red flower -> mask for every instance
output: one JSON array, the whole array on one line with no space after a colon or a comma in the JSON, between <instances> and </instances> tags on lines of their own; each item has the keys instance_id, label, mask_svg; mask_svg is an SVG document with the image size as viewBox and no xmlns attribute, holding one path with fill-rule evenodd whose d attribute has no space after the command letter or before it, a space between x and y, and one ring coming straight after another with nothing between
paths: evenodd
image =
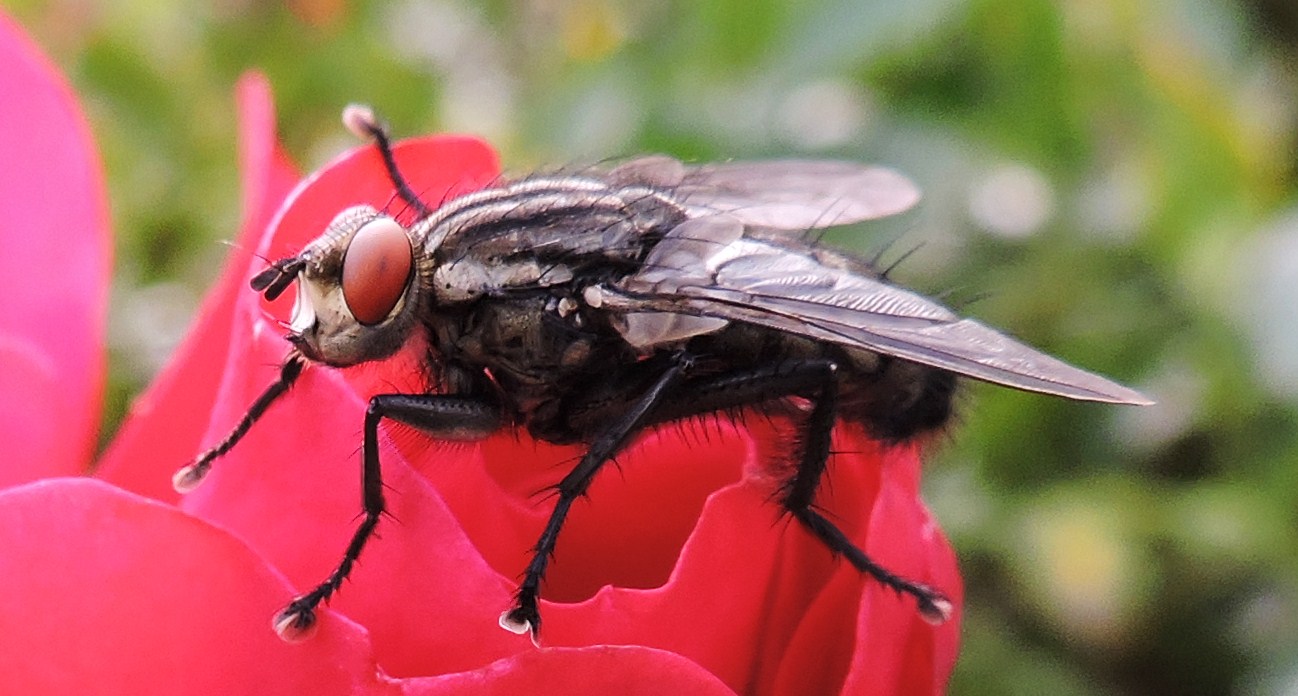
<instances>
[{"instance_id":1,"label":"red flower","mask_svg":"<svg viewBox=\"0 0 1298 696\"><path fill-rule=\"evenodd\" d=\"M395 429L382 457L391 515L309 641L291 646L274 636L270 618L296 592L313 586L336 564L360 510L358 446L367 395L413 386L412 371L400 360L344 373L314 366L190 496L180 499L169 488L173 471L223 435L273 377L287 349L276 321L287 308L263 305L246 281L270 259L294 253L346 205L391 203L391 190L372 148L355 148L292 190L297 175L276 145L270 101L263 80L249 76L239 86L245 221L236 252L182 347L135 408L95 472L99 479L49 479L0 492L0 626L11 649L0 651L0 692L511 693L940 693L955 661L958 619L936 629L923 622L913 605L841 563L769 502L775 479L769 465L781 434L759 419L660 430L644 437L600 478L572 514L544 589L544 649L496 626L550 505L534 493L561 477L577 450L534 444L509 433L477 446L447 446ZM31 249L35 260L5 269L3 283L75 294L83 311L72 328L66 312L6 317L0 347L32 344L30 364L92 365L56 383L76 405L26 417L5 439L15 453L1 472L12 481L80 470L86 445L53 467L41 432L55 429L60 446L89 439L82 421L95 422L105 259L102 237L68 231L104 228L98 178L82 176L85 190L68 188L69 164L49 160L46 149L16 160L0 135L7 168L61 183L54 195L5 207L0 243ZM842 428L820 501L847 533L887 567L952 593L958 610L960 586L952 554L918 497L918 453L913 447L883 451L854 430ZM55 94L50 107L21 99L35 114L0 113L1 132L32 133L9 124L39 123L76 149L80 171L96 171L85 132L69 96L13 31L0 24L0 83L5 94ZM479 186L496 175L496 156L478 140L443 136L410 140L397 147L400 166L428 201ZM53 390L5 379L4 404L49 394ZM90 212L37 235L54 213L69 215L73 198ZM68 247L94 271L69 283ZM37 338L76 331L82 349ZM23 69L30 74L18 93L6 87ZM0 205L14 182L0 179Z\"/></svg>"},{"instance_id":2,"label":"red flower","mask_svg":"<svg viewBox=\"0 0 1298 696\"><path fill-rule=\"evenodd\" d=\"M95 445L104 369L103 345L111 244L102 176L87 127L69 90L50 65L5 16L0 14L0 131L0 295L6 304L0 314L0 441L3 445L3 462L22 464L0 466L0 487L45 476L82 473Z\"/></svg>"}]
</instances>

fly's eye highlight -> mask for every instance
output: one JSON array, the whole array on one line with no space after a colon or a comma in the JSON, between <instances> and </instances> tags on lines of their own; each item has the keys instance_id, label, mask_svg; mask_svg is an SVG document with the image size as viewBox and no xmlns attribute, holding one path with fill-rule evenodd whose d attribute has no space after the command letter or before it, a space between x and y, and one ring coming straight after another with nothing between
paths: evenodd
<instances>
[{"instance_id":1,"label":"fly's eye highlight","mask_svg":"<svg viewBox=\"0 0 1298 696\"><path fill-rule=\"evenodd\" d=\"M349 309L358 322L364 325L374 325L384 320L393 309L404 292L413 266L413 255L409 239L401 225L391 218L381 217L364 224L353 237L343 258L341 286L344 298Z\"/></svg>"}]
</instances>

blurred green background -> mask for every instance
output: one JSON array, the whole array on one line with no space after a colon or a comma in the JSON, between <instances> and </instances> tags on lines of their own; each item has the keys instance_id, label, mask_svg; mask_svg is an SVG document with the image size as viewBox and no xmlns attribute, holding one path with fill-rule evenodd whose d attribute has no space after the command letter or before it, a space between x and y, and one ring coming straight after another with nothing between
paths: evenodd
<instances>
[{"instance_id":1,"label":"blurred green background","mask_svg":"<svg viewBox=\"0 0 1298 696\"><path fill-rule=\"evenodd\" d=\"M657 151L697 160L805 154L883 162L913 176L927 195L919 210L833 237L892 260L917 247L893 276L925 293L946 293L955 305L1054 354L1143 388L1160 403L1145 409L1080 404L977 385L965 394L961 426L929 462L926 496L960 554L968 594L962 656L951 687L956 694L1298 694L1298 220L1295 142L1298 131L1298 6L1291 0L735 0L344 3L340 0L301 0L282 6L245 0L209 3L3 0L71 78L88 111L107 167L118 252L111 324L111 394L105 437L181 336L238 225L232 85L242 70L261 68L274 84L282 136L293 156L308 170L354 143L336 121L341 106L354 100L374 104L400 134L463 130L488 137L513 171Z\"/></svg>"}]
</instances>

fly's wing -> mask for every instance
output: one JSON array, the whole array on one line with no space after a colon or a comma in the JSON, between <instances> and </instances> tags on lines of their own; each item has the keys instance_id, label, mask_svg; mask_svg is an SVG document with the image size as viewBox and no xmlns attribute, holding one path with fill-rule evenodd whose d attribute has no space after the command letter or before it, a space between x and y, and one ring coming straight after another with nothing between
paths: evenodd
<instances>
[{"instance_id":1,"label":"fly's wing","mask_svg":"<svg viewBox=\"0 0 1298 696\"><path fill-rule=\"evenodd\" d=\"M741 321L851 347L862 348L1009 387L1083 400L1131 404L1153 403L1138 392L1048 356L918 294L843 269L828 267L807 255L765 241L744 237L743 222L725 214L689 220L673 229L650 253L642 270L600 290L598 301L611 310L625 312L623 336L634 345L651 346L714 331L729 321Z\"/></svg>"},{"instance_id":2,"label":"fly's wing","mask_svg":"<svg viewBox=\"0 0 1298 696\"><path fill-rule=\"evenodd\" d=\"M669 190L673 199L684 207L692 218L726 212L746 225L784 230L806 230L846 224L894 215L911 208L921 196L915 185L902 175L886 168L841 161L819 160L780 160L687 166L667 156L651 156L629 161L607 174L613 183L628 185L646 185Z\"/></svg>"}]
</instances>

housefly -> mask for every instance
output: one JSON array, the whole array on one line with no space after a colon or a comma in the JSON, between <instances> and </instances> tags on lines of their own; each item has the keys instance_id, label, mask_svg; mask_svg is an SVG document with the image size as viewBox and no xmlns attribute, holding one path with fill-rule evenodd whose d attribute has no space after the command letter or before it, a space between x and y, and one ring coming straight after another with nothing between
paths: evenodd
<instances>
[{"instance_id":1,"label":"housefly","mask_svg":"<svg viewBox=\"0 0 1298 696\"><path fill-rule=\"evenodd\" d=\"M936 624L948 618L952 606L940 590L896 575L873 561L813 505L829 455L831 430L838 419L858 424L880 442L899 443L939 429L949 420L958 376L1067 398L1123 404L1151 404L1142 394L1043 354L920 295L892 284L866 261L808 239L807 231L893 215L912 207L919 195L907 178L883 168L843 162L792 160L690 166L664 156L648 156L606 169L505 180L432 209L419 199L397 169L387 133L368 108L348 107L343 122L378 148L397 195L418 214L409 227L369 205L340 211L320 236L295 255L276 261L250 281L253 289L273 300L296 281L297 299L286 338L292 347L276 381L257 399L227 437L175 474L175 487L188 492L294 382L308 362L340 368L391 357L412 339L426 339L433 383L426 393L377 394L370 399L363 426L363 517L334 572L277 614L275 628L286 640L301 637L314 624L317 607L341 586L385 511L377 425L387 418L451 440L476 440L505 428L523 427L538 441L585 444L585 455L557 485L555 503L501 626L536 637L541 623L538 604L543 577L570 508L606 463L647 427L718 411L757 407L787 415L799 427L791 473L777 491L777 503L833 551L882 584L914 599L922 616Z\"/></svg>"}]
</instances>

